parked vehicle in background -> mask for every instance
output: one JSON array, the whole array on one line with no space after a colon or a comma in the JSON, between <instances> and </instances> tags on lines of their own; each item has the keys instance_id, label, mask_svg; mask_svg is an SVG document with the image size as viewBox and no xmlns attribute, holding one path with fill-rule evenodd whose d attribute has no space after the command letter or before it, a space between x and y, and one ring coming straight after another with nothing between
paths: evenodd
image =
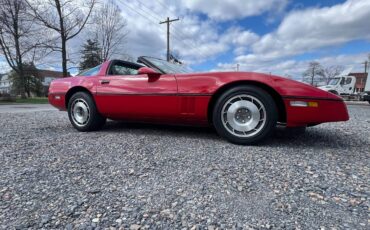
<instances>
[{"instance_id":1,"label":"parked vehicle in background","mask_svg":"<svg viewBox=\"0 0 370 230\"><path fill-rule=\"evenodd\" d=\"M363 100L368 102L370 105L370 84L369 75L368 73L367 79L365 85L364 91Z\"/></svg>"},{"instance_id":2,"label":"parked vehicle in background","mask_svg":"<svg viewBox=\"0 0 370 230\"><path fill-rule=\"evenodd\" d=\"M347 69L337 76L333 78L329 81L327 85L319 87L318 88L328 92L330 92L337 95L349 95L354 93L355 91L356 78L353 76L348 76L352 69L353 68L348 68L350 69Z\"/></svg>"},{"instance_id":3,"label":"parked vehicle in background","mask_svg":"<svg viewBox=\"0 0 370 230\"><path fill-rule=\"evenodd\" d=\"M337 76L331 79L330 80L327 85L319 87L318 88L331 93L342 96L343 100L368 101L370 104L370 82L368 73L349 73L353 68L349 68Z\"/></svg>"}]
</instances>

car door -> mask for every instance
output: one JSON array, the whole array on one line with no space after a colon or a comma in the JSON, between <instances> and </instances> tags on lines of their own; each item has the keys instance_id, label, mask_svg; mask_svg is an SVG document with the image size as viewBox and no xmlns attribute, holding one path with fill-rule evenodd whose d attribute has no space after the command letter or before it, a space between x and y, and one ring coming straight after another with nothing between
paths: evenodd
<instances>
[{"instance_id":1,"label":"car door","mask_svg":"<svg viewBox=\"0 0 370 230\"><path fill-rule=\"evenodd\" d=\"M351 94L353 91L355 81L353 81L352 77L348 76L346 78L345 76L345 81L343 85L343 93L346 94Z\"/></svg>"},{"instance_id":2,"label":"car door","mask_svg":"<svg viewBox=\"0 0 370 230\"><path fill-rule=\"evenodd\" d=\"M156 78L151 78L146 74L138 74L139 65L118 61L113 61L108 68L107 75L98 77L98 83L96 95L96 100L99 112L110 118L116 119L137 120L170 121L177 118L178 113L178 109L177 84L174 75L163 74Z\"/></svg>"}]
</instances>

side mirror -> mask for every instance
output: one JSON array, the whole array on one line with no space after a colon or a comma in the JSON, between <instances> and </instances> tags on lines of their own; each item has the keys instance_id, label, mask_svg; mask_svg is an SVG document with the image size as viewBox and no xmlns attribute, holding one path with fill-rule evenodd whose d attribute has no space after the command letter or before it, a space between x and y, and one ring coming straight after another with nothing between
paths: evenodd
<instances>
[{"instance_id":1,"label":"side mirror","mask_svg":"<svg viewBox=\"0 0 370 230\"><path fill-rule=\"evenodd\" d=\"M146 74L148 77L148 81L150 82L154 82L158 80L161 75L162 74L157 72L151 68L147 67L142 67L138 70L138 74Z\"/></svg>"},{"instance_id":2,"label":"side mirror","mask_svg":"<svg viewBox=\"0 0 370 230\"><path fill-rule=\"evenodd\" d=\"M149 76L158 76L161 74L157 72L151 68L147 67L141 67L140 69L139 67L138 74L147 74Z\"/></svg>"}]
</instances>

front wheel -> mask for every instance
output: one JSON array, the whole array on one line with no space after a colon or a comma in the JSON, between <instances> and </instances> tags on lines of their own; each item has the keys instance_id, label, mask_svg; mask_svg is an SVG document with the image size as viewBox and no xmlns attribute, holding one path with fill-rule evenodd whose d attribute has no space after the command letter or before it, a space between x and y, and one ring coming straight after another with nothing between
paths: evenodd
<instances>
[{"instance_id":1,"label":"front wheel","mask_svg":"<svg viewBox=\"0 0 370 230\"><path fill-rule=\"evenodd\" d=\"M92 97L88 94L84 92L76 92L71 98L68 103L68 111L69 119L72 125L79 131L85 132L86 131L91 131L100 129L106 123L106 118L100 115L97 109Z\"/></svg>"},{"instance_id":2,"label":"front wheel","mask_svg":"<svg viewBox=\"0 0 370 230\"><path fill-rule=\"evenodd\" d=\"M269 136L273 131L276 125L278 116L277 108L275 103L271 96L267 92L260 88L253 86L239 86L229 90L220 96L215 105L213 113L213 123L220 136L224 137L232 143L241 144L256 144Z\"/></svg>"}]
</instances>

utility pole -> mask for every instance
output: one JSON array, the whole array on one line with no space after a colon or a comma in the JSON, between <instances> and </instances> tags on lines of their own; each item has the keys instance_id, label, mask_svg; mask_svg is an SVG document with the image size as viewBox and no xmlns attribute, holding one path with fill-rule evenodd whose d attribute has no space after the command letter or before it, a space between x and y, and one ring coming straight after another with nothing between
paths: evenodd
<instances>
[{"instance_id":1,"label":"utility pole","mask_svg":"<svg viewBox=\"0 0 370 230\"><path fill-rule=\"evenodd\" d=\"M167 61L170 61L170 23L175 21L179 21L179 18L175 19L171 19L168 17L167 16L167 20L159 23L162 24L166 23L167 25Z\"/></svg>"},{"instance_id":2,"label":"utility pole","mask_svg":"<svg viewBox=\"0 0 370 230\"><path fill-rule=\"evenodd\" d=\"M364 72L367 73L367 70L369 62L367 61L363 62L365 63L361 63L364 64Z\"/></svg>"},{"instance_id":3,"label":"utility pole","mask_svg":"<svg viewBox=\"0 0 370 230\"><path fill-rule=\"evenodd\" d=\"M236 70L238 73L239 71L239 65L240 67L239 63L237 63Z\"/></svg>"}]
</instances>

